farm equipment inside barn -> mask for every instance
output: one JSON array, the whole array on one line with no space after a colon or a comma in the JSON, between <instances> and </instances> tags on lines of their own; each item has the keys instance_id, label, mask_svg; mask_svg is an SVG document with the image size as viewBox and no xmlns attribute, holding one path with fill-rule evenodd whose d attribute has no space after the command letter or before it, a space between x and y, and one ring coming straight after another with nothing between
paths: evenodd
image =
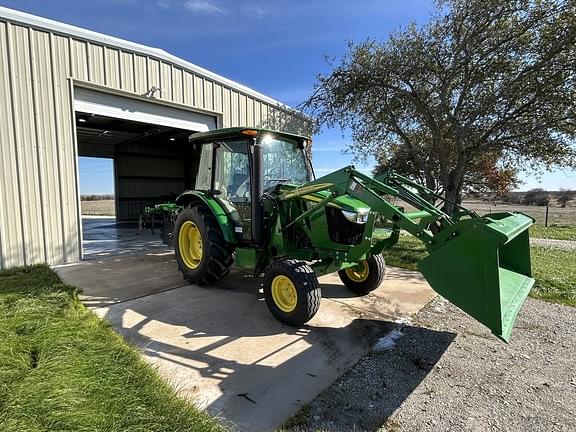
<instances>
[{"instance_id":1,"label":"farm equipment inside barn","mask_svg":"<svg viewBox=\"0 0 576 432\"><path fill-rule=\"evenodd\" d=\"M432 196L441 201L433 192L392 171L373 178L349 166L314 180L308 154L310 142L307 137L261 129L231 128L190 135L190 141L201 154L195 189L184 192L177 198L173 236L177 262L184 278L196 284L213 284L226 275L233 266L263 279L264 295L270 312L283 323L299 326L310 320L318 310L321 294L317 276L337 272L345 286L359 294L367 294L380 286L385 274L384 252L397 243L402 230L423 241L429 255L418 263L418 268L435 291L488 327L496 335L507 342L518 313L532 286L528 229L535 221L522 213L500 213L481 216L456 204L456 211L449 215L426 199ZM399 198L417 211L406 211L392 202ZM376 228L376 220L384 221L386 228Z\"/></svg>"}]
</instances>

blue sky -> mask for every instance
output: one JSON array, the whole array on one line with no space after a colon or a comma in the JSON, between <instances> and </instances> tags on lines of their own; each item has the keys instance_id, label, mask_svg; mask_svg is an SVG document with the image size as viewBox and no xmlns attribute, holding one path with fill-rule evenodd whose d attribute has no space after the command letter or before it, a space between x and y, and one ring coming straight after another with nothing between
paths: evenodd
<instances>
[{"instance_id":1,"label":"blue sky","mask_svg":"<svg viewBox=\"0 0 576 432\"><path fill-rule=\"evenodd\" d=\"M93 0L89 1L67 0L0 0L0 5L13 8L147 45L155 46L250 87L292 106L299 104L309 95L317 74L331 70L325 57L338 58L346 51L346 41L359 41L369 38L384 40L390 32L413 21L423 23L429 18L433 8L431 0L364 0L360 1L338 0L235 0ZM314 163L318 174L323 174L353 162L350 156L341 152L351 140L339 130L326 130L314 137ZM113 193L112 165L111 161L80 158L81 193ZM534 177L524 176L525 182L521 189L540 187L551 189L576 188L576 173L559 171L543 176L541 184ZM370 169L372 165L356 162L357 168Z\"/></svg>"}]
</instances>

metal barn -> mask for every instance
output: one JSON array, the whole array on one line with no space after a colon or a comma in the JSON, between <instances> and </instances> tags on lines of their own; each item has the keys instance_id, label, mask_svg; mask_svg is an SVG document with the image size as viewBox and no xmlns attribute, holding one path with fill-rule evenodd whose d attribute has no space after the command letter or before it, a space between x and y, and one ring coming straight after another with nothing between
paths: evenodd
<instances>
[{"instance_id":1,"label":"metal barn","mask_svg":"<svg viewBox=\"0 0 576 432\"><path fill-rule=\"evenodd\" d=\"M310 124L306 118L271 98L163 51L54 21L0 7L0 173L0 268L40 263L59 264L77 261L82 258L82 238L78 162L78 156L106 157L114 159L116 214L117 220L134 219L151 198L180 191L194 184L194 156L186 144L189 133L221 127L241 126L264 127L302 133L309 132Z\"/></svg>"}]
</instances>

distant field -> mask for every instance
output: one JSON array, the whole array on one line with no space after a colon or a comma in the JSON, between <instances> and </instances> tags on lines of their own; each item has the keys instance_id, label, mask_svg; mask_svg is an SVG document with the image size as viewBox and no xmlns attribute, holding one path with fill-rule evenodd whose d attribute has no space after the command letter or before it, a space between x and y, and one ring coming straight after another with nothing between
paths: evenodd
<instances>
[{"instance_id":1,"label":"distant field","mask_svg":"<svg viewBox=\"0 0 576 432\"><path fill-rule=\"evenodd\" d=\"M537 225L544 225L545 221L545 215L546 207L540 206L532 206L501 202L494 202L478 200L469 200L462 202L463 207L473 210L482 215L490 213L509 212L515 211L524 213L534 217ZM576 227L576 202L572 201L564 208L553 206L549 206L548 222L548 226L569 227ZM408 211L415 210L410 205L399 200L391 201L396 205L404 207Z\"/></svg>"},{"instance_id":2,"label":"distant field","mask_svg":"<svg viewBox=\"0 0 576 432\"><path fill-rule=\"evenodd\" d=\"M519 211L527 214L535 218L537 224L544 225L545 213L545 207L519 205L506 203L498 203L494 204L490 202L468 200L463 203L464 207L474 210L481 214L511 211ZM548 225L576 227L576 203L572 202L567 208L555 207L549 207L549 216ZM81 201L82 213L84 215L115 216L114 200L97 200L95 201ZM539 237L547 238L547 236L543 235ZM408 210L410 206L405 206ZM397 205L403 205L398 202Z\"/></svg>"},{"instance_id":3,"label":"distant field","mask_svg":"<svg viewBox=\"0 0 576 432\"><path fill-rule=\"evenodd\" d=\"M81 201L81 205L82 215L115 216L115 209L114 200L96 200L94 201Z\"/></svg>"},{"instance_id":4,"label":"distant field","mask_svg":"<svg viewBox=\"0 0 576 432\"><path fill-rule=\"evenodd\" d=\"M517 211L525 213L535 218L537 224L544 224L546 207L540 206L529 206L517 204L503 203L495 203L479 201L474 201L470 200L463 203L464 207L475 210L480 214L513 211ZM548 225L565 226L576 226L576 203L572 202L566 208L556 207L549 207Z\"/></svg>"}]
</instances>

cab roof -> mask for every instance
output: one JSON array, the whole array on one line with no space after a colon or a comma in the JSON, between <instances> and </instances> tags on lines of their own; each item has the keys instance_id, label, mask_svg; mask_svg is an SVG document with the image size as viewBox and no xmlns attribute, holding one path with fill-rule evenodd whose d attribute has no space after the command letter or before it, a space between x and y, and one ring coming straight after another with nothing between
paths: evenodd
<instances>
[{"instance_id":1,"label":"cab roof","mask_svg":"<svg viewBox=\"0 0 576 432\"><path fill-rule=\"evenodd\" d=\"M231 128L226 128L191 134L189 137L189 142L207 141L222 138L243 135L242 131L256 131L260 135L263 133L268 133L289 138L303 140L309 140L310 138L305 136L286 132L269 129L245 127L233 127Z\"/></svg>"}]
</instances>

